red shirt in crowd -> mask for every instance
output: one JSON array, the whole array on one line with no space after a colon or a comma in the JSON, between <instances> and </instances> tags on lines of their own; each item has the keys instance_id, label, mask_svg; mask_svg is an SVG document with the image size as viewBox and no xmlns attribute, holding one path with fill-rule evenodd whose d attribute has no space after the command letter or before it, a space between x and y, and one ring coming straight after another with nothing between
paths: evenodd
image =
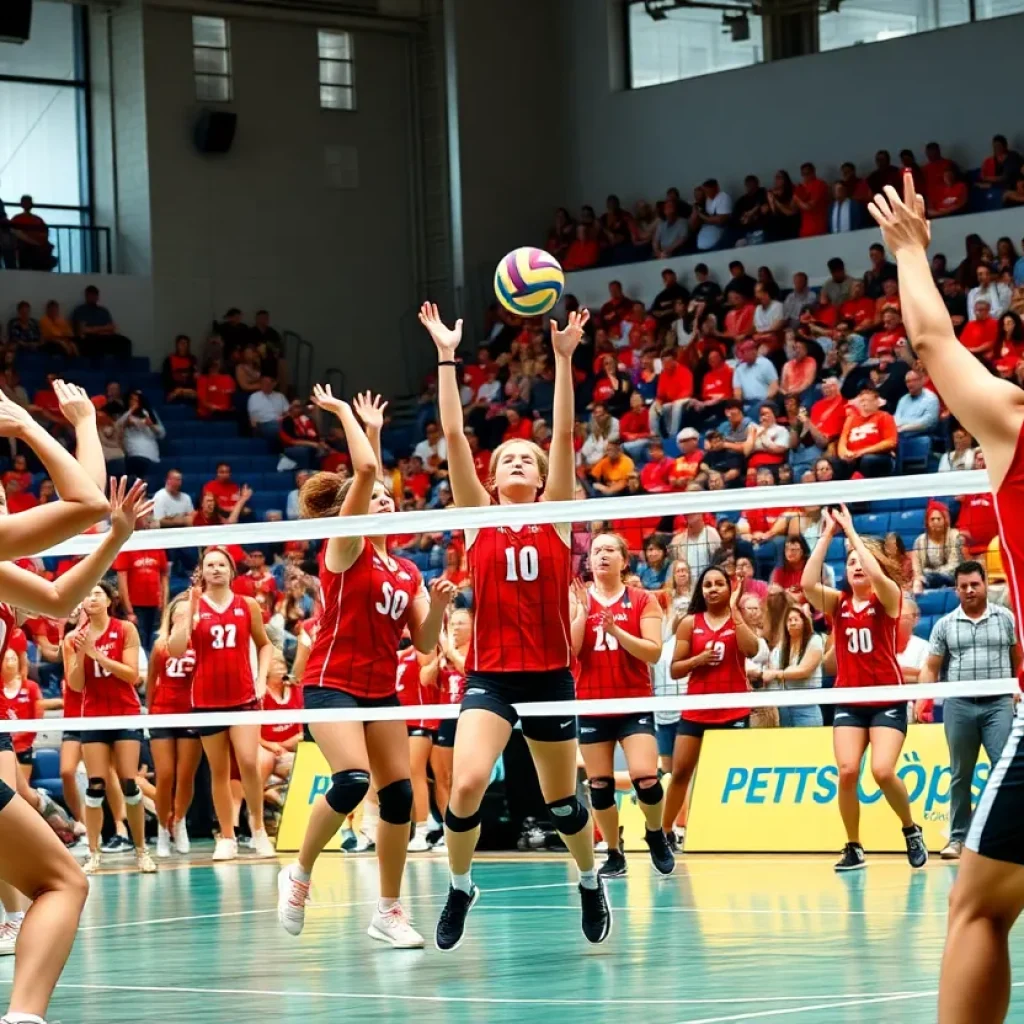
<instances>
[{"instance_id":1,"label":"red shirt in crowd","mask_svg":"<svg viewBox=\"0 0 1024 1024\"><path fill-rule=\"evenodd\" d=\"M132 551L119 553L112 568L117 572L126 574L128 597L132 607L161 607L163 602L163 578L169 571L169 562L164 549L146 551Z\"/></svg>"},{"instance_id":2,"label":"red shirt in crowd","mask_svg":"<svg viewBox=\"0 0 1024 1024\"><path fill-rule=\"evenodd\" d=\"M2 479L3 486L6 487L7 483L12 479L16 480L20 491L25 492L30 490L32 485L33 479L32 474L28 472L19 473L12 470L4 473Z\"/></svg>"},{"instance_id":3,"label":"red shirt in crowd","mask_svg":"<svg viewBox=\"0 0 1024 1024\"><path fill-rule=\"evenodd\" d=\"M816 428L830 440L838 438L842 431L847 416L847 401L842 395L838 395L833 398L823 398L814 403L809 412L810 419Z\"/></svg>"},{"instance_id":4,"label":"red shirt in crowd","mask_svg":"<svg viewBox=\"0 0 1024 1024\"><path fill-rule=\"evenodd\" d=\"M619 430L620 438L624 441L638 440L650 436L650 426L649 415L646 410L631 410L622 415L619 421Z\"/></svg>"},{"instance_id":5,"label":"red shirt in crowd","mask_svg":"<svg viewBox=\"0 0 1024 1024\"><path fill-rule=\"evenodd\" d=\"M640 482L645 492L652 493L663 493L671 490L668 475L674 464L674 460L666 456L658 461L648 461L640 471Z\"/></svg>"},{"instance_id":6,"label":"red shirt in crowd","mask_svg":"<svg viewBox=\"0 0 1024 1024\"><path fill-rule=\"evenodd\" d=\"M687 455L681 455L674 460L670 460L672 464L668 471L668 480L672 490L685 490L686 486L694 480L699 470L700 465L703 460L703 453L699 449Z\"/></svg>"},{"instance_id":7,"label":"red shirt in crowd","mask_svg":"<svg viewBox=\"0 0 1024 1024\"><path fill-rule=\"evenodd\" d=\"M229 411L232 407L232 395L236 388L235 380L229 374L201 374L197 379L198 412L200 416L208 415L209 411Z\"/></svg>"},{"instance_id":8,"label":"red shirt in crowd","mask_svg":"<svg viewBox=\"0 0 1024 1024\"><path fill-rule=\"evenodd\" d=\"M737 339L749 334L753 333L755 307L752 302L731 310L726 314L724 322L725 332L730 336Z\"/></svg>"},{"instance_id":9,"label":"red shirt in crowd","mask_svg":"<svg viewBox=\"0 0 1024 1024\"><path fill-rule=\"evenodd\" d=\"M230 513L238 502L241 496L240 486L231 479L225 481L214 479L203 485L202 494L211 493L215 496L217 507L226 513ZM194 526L201 524L194 522Z\"/></svg>"},{"instance_id":10,"label":"red shirt in crowd","mask_svg":"<svg viewBox=\"0 0 1024 1024\"><path fill-rule=\"evenodd\" d=\"M18 690L10 697L0 686L0 717L9 720L30 720L39 717L39 703L43 700L41 691L37 683L31 679L21 680ZM31 749L36 733L15 733L12 738L15 753L21 753Z\"/></svg>"},{"instance_id":11,"label":"red shirt in crowd","mask_svg":"<svg viewBox=\"0 0 1024 1024\"><path fill-rule=\"evenodd\" d=\"M47 387L36 392L32 400L32 404L36 405L47 413L57 418L59 422L67 423L66 419L61 411L58 399L52 387Z\"/></svg>"},{"instance_id":12,"label":"red shirt in crowd","mask_svg":"<svg viewBox=\"0 0 1024 1024\"><path fill-rule=\"evenodd\" d=\"M707 403L713 403L727 400L733 398L733 369L727 365L723 365L715 369L709 369L705 374L701 383L701 400Z\"/></svg>"},{"instance_id":13,"label":"red shirt in crowd","mask_svg":"<svg viewBox=\"0 0 1024 1024\"><path fill-rule=\"evenodd\" d=\"M879 331L872 336L869 347L869 357L875 359L884 349L894 353L898 342L906 338L906 332L902 326L889 331Z\"/></svg>"},{"instance_id":14,"label":"red shirt in crowd","mask_svg":"<svg viewBox=\"0 0 1024 1024\"><path fill-rule=\"evenodd\" d=\"M801 210L800 237L809 237L826 234L828 229L828 214L830 191L828 185L823 181L815 177L806 182L802 182L794 188L794 194L800 201L809 205L811 209Z\"/></svg>"},{"instance_id":15,"label":"red shirt in crowd","mask_svg":"<svg viewBox=\"0 0 1024 1024\"><path fill-rule=\"evenodd\" d=\"M664 367L658 379L657 400L664 402L672 402L693 396L694 381L692 372L678 360L671 369Z\"/></svg>"},{"instance_id":16,"label":"red shirt in crowd","mask_svg":"<svg viewBox=\"0 0 1024 1024\"><path fill-rule=\"evenodd\" d=\"M960 337L961 343L972 353L981 356L988 356L992 354L997 340L999 328L999 321L992 317L982 320L969 320L963 327Z\"/></svg>"},{"instance_id":17,"label":"red shirt in crowd","mask_svg":"<svg viewBox=\"0 0 1024 1024\"><path fill-rule=\"evenodd\" d=\"M192 384L195 359L192 355L184 356L173 354L168 357L168 365L171 379L180 387L188 387Z\"/></svg>"},{"instance_id":18,"label":"red shirt in crowd","mask_svg":"<svg viewBox=\"0 0 1024 1024\"><path fill-rule=\"evenodd\" d=\"M930 204L933 209L940 211L954 210L961 206L966 200L968 196L968 188L966 182L954 182L951 186L942 182L931 192Z\"/></svg>"},{"instance_id":19,"label":"red shirt in crowd","mask_svg":"<svg viewBox=\"0 0 1024 1024\"><path fill-rule=\"evenodd\" d=\"M858 299L848 299L839 306L839 316L843 319L852 321L856 330L864 324L873 322L875 315L875 301L865 296Z\"/></svg>"},{"instance_id":20,"label":"red shirt in crowd","mask_svg":"<svg viewBox=\"0 0 1024 1024\"><path fill-rule=\"evenodd\" d=\"M844 425L843 434L847 448L851 454L855 455L863 450L879 444L884 441L889 441L894 449L898 439L898 434L895 421L889 413L882 411L877 411L866 417L854 406Z\"/></svg>"},{"instance_id":21,"label":"red shirt in crowd","mask_svg":"<svg viewBox=\"0 0 1024 1024\"><path fill-rule=\"evenodd\" d=\"M7 508L10 513L18 513L36 507L39 503L37 497L29 492L19 491L15 493L7 496Z\"/></svg>"},{"instance_id":22,"label":"red shirt in crowd","mask_svg":"<svg viewBox=\"0 0 1024 1024\"><path fill-rule=\"evenodd\" d=\"M338 468L343 465L350 468L351 462L349 455L345 452L332 451L321 460L320 469L325 472L337 472Z\"/></svg>"}]
</instances>

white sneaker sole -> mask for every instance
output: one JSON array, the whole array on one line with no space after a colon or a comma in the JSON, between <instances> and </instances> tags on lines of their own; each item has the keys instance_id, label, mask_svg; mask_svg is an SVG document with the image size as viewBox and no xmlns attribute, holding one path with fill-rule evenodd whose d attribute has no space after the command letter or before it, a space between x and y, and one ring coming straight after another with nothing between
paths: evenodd
<instances>
[{"instance_id":1,"label":"white sneaker sole","mask_svg":"<svg viewBox=\"0 0 1024 1024\"><path fill-rule=\"evenodd\" d=\"M398 940L379 929L372 922L367 930L367 934L373 939L386 943L397 949L423 949L425 944L423 937L418 937L418 940L411 940L407 942L403 942Z\"/></svg>"},{"instance_id":2,"label":"white sneaker sole","mask_svg":"<svg viewBox=\"0 0 1024 1024\"><path fill-rule=\"evenodd\" d=\"M436 928L435 931L435 947L439 952L446 953L452 953L459 949L465 938L465 926L462 935L457 943L451 947L443 950L437 943L436 936ZM469 914L479 900L480 896L480 891L479 887L475 887L466 915L467 919Z\"/></svg>"},{"instance_id":3,"label":"white sneaker sole","mask_svg":"<svg viewBox=\"0 0 1024 1024\"><path fill-rule=\"evenodd\" d=\"M858 864L851 866L835 866L834 869L837 873L844 873L866 869L866 862L863 861Z\"/></svg>"}]
</instances>

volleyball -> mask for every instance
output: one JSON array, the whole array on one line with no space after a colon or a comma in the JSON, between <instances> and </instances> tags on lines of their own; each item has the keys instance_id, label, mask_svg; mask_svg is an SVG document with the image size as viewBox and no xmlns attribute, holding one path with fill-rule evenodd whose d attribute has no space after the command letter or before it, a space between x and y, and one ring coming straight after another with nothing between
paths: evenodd
<instances>
[{"instance_id":1,"label":"volleyball","mask_svg":"<svg viewBox=\"0 0 1024 1024\"><path fill-rule=\"evenodd\" d=\"M507 254L498 264L494 278L494 287L497 298L504 307L513 314L526 317L541 315L550 311L558 302L564 287L564 272L556 259L545 251L531 247L521 247Z\"/></svg>"}]
</instances>

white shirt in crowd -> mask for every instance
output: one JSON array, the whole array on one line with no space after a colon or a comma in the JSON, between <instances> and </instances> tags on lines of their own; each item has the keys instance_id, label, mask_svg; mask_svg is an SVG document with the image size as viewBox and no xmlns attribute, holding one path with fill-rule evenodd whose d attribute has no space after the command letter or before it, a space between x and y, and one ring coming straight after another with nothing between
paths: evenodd
<instances>
[{"instance_id":1,"label":"white shirt in crowd","mask_svg":"<svg viewBox=\"0 0 1024 1024\"><path fill-rule=\"evenodd\" d=\"M190 495L182 491L177 495L171 495L166 488L161 488L154 496L153 518L158 521L168 518L191 515L195 509Z\"/></svg>"},{"instance_id":2,"label":"white shirt in crowd","mask_svg":"<svg viewBox=\"0 0 1024 1024\"><path fill-rule=\"evenodd\" d=\"M420 441L414 448L413 455L421 459L425 467L430 465L430 459L435 456L442 462L447 461L447 443L444 437L440 437L436 444L432 445L427 439Z\"/></svg>"},{"instance_id":3,"label":"white shirt in crowd","mask_svg":"<svg viewBox=\"0 0 1024 1024\"><path fill-rule=\"evenodd\" d=\"M976 320L975 304L980 299L988 302L990 307L990 317L997 320L1009 307L1012 295L1010 288L1001 282L991 281L986 288L976 287L970 290L968 294L968 316L971 321Z\"/></svg>"},{"instance_id":4,"label":"white shirt in crowd","mask_svg":"<svg viewBox=\"0 0 1024 1024\"><path fill-rule=\"evenodd\" d=\"M288 413L289 403L287 399L281 392L273 391L268 395L259 390L251 394L248 400L247 409L250 420L258 424L268 423L280 420Z\"/></svg>"},{"instance_id":5,"label":"white shirt in crowd","mask_svg":"<svg viewBox=\"0 0 1024 1024\"><path fill-rule=\"evenodd\" d=\"M784 322L784 313L783 304L777 300L772 300L766 308L759 304L755 308L753 320L755 331L760 334L780 329Z\"/></svg>"},{"instance_id":6,"label":"white shirt in crowd","mask_svg":"<svg viewBox=\"0 0 1024 1024\"><path fill-rule=\"evenodd\" d=\"M705 251L713 248L719 244L724 236L725 226L717 224L702 223L697 236L697 250ZM731 197L723 191L720 190L714 198L706 200L705 213L710 216L731 215L733 208Z\"/></svg>"},{"instance_id":7,"label":"white shirt in crowd","mask_svg":"<svg viewBox=\"0 0 1024 1024\"><path fill-rule=\"evenodd\" d=\"M769 688L788 689L818 688L822 687L822 662L820 658L817 668L807 677L803 679L788 679L784 682L773 683ZM781 645L772 649L770 657L770 667L774 669L787 668L793 668L799 665L802 660L797 647L791 647L789 662L786 666L781 666ZM824 655L824 643L821 634L815 633L808 640L807 651L815 650Z\"/></svg>"}]
</instances>

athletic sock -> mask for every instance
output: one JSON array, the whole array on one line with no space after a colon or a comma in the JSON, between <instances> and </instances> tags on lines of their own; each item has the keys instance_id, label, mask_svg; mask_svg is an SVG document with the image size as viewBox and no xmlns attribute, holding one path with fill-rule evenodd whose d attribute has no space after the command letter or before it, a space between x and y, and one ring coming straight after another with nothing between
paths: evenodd
<instances>
[{"instance_id":1,"label":"athletic sock","mask_svg":"<svg viewBox=\"0 0 1024 1024\"><path fill-rule=\"evenodd\" d=\"M377 910L381 915L385 914L394 906L399 903L399 898L388 898L380 897L377 902Z\"/></svg>"},{"instance_id":2,"label":"athletic sock","mask_svg":"<svg viewBox=\"0 0 1024 1024\"><path fill-rule=\"evenodd\" d=\"M598 876L596 867L586 871L580 870L580 885L588 889L598 889Z\"/></svg>"},{"instance_id":3,"label":"athletic sock","mask_svg":"<svg viewBox=\"0 0 1024 1024\"><path fill-rule=\"evenodd\" d=\"M291 876L293 880L304 884L308 884L311 878L310 874L302 870L297 862L291 866Z\"/></svg>"},{"instance_id":4,"label":"athletic sock","mask_svg":"<svg viewBox=\"0 0 1024 1024\"><path fill-rule=\"evenodd\" d=\"M7 914L7 923L18 928L20 926L25 916L25 912L16 912Z\"/></svg>"},{"instance_id":5,"label":"athletic sock","mask_svg":"<svg viewBox=\"0 0 1024 1024\"><path fill-rule=\"evenodd\" d=\"M0 1024L47 1024L44 1019L36 1015L24 1013L10 1012L0 1020Z\"/></svg>"},{"instance_id":6,"label":"athletic sock","mask_svg":"<svg viewBox=\"0 0 1024 1024\"><path fill-rule=\"evenodd\" d=\"M457 874L451 873L451 883L454 888L468 894L472 894L472 881L470 873L462 874Z\"/></svg>"},{"instance_id":7,"label":"athletic sock","mask_svg":"<svg viewBox=\"0 0 1024 1024\"><path fill-rule=\"evenodd\" d=\"M902 832L905 837L908 837L913 834L918 830L918 826L915 824L909 825L911 826L902 827Z\"/></svg>"}]
</instances>

